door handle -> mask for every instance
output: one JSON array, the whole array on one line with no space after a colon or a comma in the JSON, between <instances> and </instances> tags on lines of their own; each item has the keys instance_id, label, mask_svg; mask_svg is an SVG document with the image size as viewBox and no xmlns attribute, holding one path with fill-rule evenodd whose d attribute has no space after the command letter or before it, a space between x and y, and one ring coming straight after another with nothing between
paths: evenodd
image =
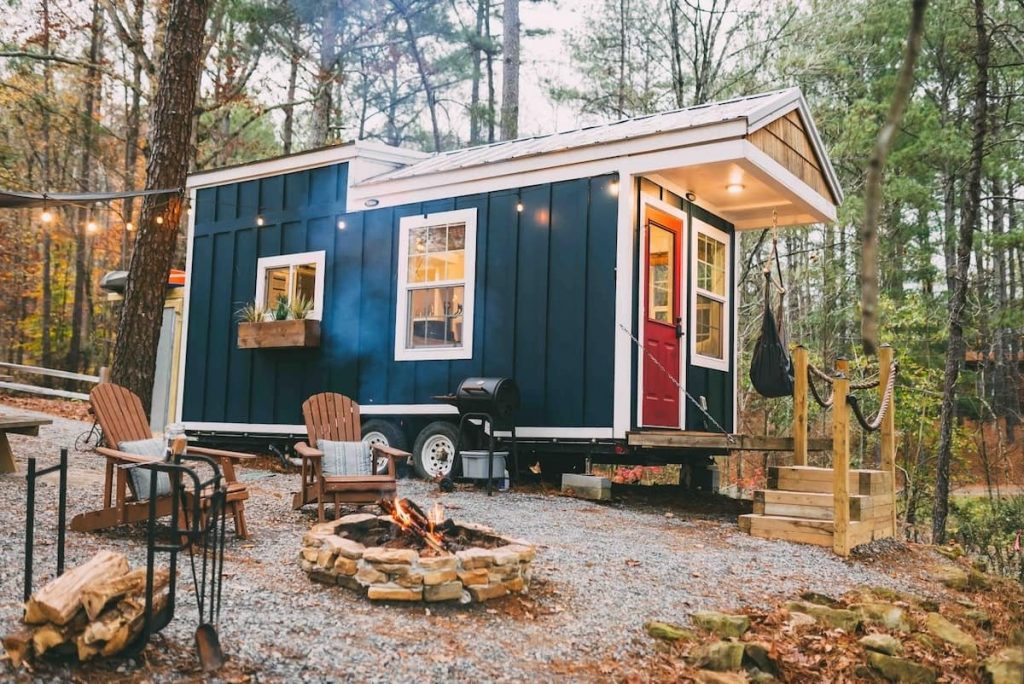
<instances>
[{"instance_id":1,"label":"door handle","mask_svg":"<svg viewBox=\"0 0 1024 684\"><path fill-rule=\"evenodd\" d=\"M681 317L677 317L675 323L675 330L677 339L684 337L685 333L683 326Z\"/></svg>"}]
</instances>

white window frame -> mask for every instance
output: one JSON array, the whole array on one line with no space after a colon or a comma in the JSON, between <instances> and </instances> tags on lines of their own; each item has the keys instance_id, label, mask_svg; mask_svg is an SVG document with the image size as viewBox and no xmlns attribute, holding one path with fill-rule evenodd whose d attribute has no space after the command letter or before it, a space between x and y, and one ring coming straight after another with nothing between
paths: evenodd
<instances>
[{"instance_id":1,"label":"white window frame","mask_svg":"<svg viewBox=\"0 0 1024 684\"><path fill-rule=\"evenodd\" d=\"M401 217L400 221L397 266L398 274L394 348L396 361L472 359L473 353L473 334L476 275L476 254L477 210L474 208ZM458 347L443 347L411 349L407 347L406 338L408 319L408 304L410 288L408 281L408 244L410 229L462 222L465 226L465 262L463 279L439 281L415 285L414 289L425 287L464 286L463 309L462 345Z\"/></svg>"},{"instance_id":2,"label":"white window frame","mask_svg":"<svg viewBox=\"0 0 1024 684\"><path fill-rule=\"evenodd\" d=\"M258 307L261 303L267 308L272 308L271 304L265 302L266 270L284 267L291 267L291 277L294 277L293 268L301 265L314 264L316 268L314 288L313 308L305 318L309 319L322 320L325 277L325 268L326 254L325 250L288 254L259 258L257 262L255 300Z\"/></svg>"},{"instance_id":3,"label":"white window frame","mask_svg":"<svg viewBox=\"0 0 1024 684\"><path fill-rule=\"evenodd\" d=\"M690 253L692 260L690 265L693 278L689 294L690 310L690 356L692 365L720 371L729 372L732 367L730 350L732 331L732 306L735 298L730 285L732 274L732 242L728 234L693 217L691 227ZM699 354L697 350L697 338L696 319L698 294L722 303L723 315L721 332L723 340L723 355L721 359ZM701 234L724 244L726 251L724 260L725 266L725 297L698 287L697 279L698 241Z\"/></svg>"}]
</instances>

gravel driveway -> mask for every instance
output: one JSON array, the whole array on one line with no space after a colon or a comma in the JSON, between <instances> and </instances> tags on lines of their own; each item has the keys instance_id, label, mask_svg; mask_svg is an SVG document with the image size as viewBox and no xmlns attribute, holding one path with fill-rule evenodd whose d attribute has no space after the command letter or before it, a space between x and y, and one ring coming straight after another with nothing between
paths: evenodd
<instances>
[{"instance_id":1,"label":"gravel driveway","mask_svg":"<svg viewBox=\"0 0 1024 684\"><path fill-rule=\"evenodd\" d=\"M645 654L652 647L641 626L648 619L686 622L689 611L763 605L806 589L835 595L862 583L906 590L913 581L855 561L842 561L823 548L757 539L739 532L734 518L679 514L667 517L662 510L648 506L606 505L540 493L497 493L491 498L472 488L441 495L435 486L412 480L400 481L399 491L425 507L440 499L454 517L474 521L540 544L530 595L472 606L373 605L341 588L311 583L295 562L302 534L315 519L315 511L292 512L289 499L299 475L242 470L252 489L246 512L253 538L245 543L228 537L221 633L223 648L259 681L565 681L563 665ZM43 465L55 462L58 451L90 427L86 423L56 418L37 438L11 436L20 474L0 476L0 573L0 632L14 629L20 621L25 489L24 461L37 455ZM144 542L140 529L90 534L68 533L68 563L74 565L104 547L126 552L134 566L144 564ZM93 454L72 451L68 517L96 506L101 496L103 459ZM56 490L51 484L40 487L37 523L37 587L52 569ZM196 616L187 562L183 562L177 617L155 643L191 648ZM118 666L125 677L170 680L184 677L167 668L141 672L133 661ZM68 676L74 671L57 667L47 678Z\"/></svg>"}]
</instances>

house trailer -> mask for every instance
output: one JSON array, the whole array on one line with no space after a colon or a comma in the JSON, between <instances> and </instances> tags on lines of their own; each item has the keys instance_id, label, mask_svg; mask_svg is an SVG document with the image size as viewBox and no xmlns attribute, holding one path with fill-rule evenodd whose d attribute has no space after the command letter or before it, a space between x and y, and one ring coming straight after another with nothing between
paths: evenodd
<instances>
[{"instance_id":1,"label":"house trailer","mask_svg":"<svg viewBox=\"0 0 1024 684\"><path fill-rule=\"evenodd\" d=\"M187 182L190 199L183 355L179 367L176 416L190 432L209 438L253 437L285 443L305 435L300 404L312 394L329 390L351 396L361 407L364 437L412 450L420 473L443 474L452 468L455 408L437 400L469 376L513 377L522 395L516 430L521 445L627 461L656 453L662 462L681 454L720 452L737 424L737 232L770 226L774 210L781 226L833 222L842 193L804 98L794 88L569 131L430 155L362 141L192 175ZM250 301L260 309L302 298L311 302L306 320L256 335L235 314Z\"/></svg>"}]
</instances>

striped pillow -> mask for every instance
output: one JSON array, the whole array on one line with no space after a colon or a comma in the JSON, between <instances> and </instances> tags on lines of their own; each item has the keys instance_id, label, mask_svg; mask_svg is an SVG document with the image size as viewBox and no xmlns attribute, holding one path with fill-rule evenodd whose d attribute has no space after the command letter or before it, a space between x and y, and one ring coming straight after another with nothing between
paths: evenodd
<instances>
[{"instance_id":1,"label":"striped pillow","mask_svg":"<svg viewBox=\"0 0 1024 684\"><path fill-rule=\"evenodd\" d=\"M320 439L318 443L319 449L323 452L322 467L325 476L367 476L372 475L372 458L370 445L361 441L357 442L345 442Z\"/></svg>"}]
</instances>

